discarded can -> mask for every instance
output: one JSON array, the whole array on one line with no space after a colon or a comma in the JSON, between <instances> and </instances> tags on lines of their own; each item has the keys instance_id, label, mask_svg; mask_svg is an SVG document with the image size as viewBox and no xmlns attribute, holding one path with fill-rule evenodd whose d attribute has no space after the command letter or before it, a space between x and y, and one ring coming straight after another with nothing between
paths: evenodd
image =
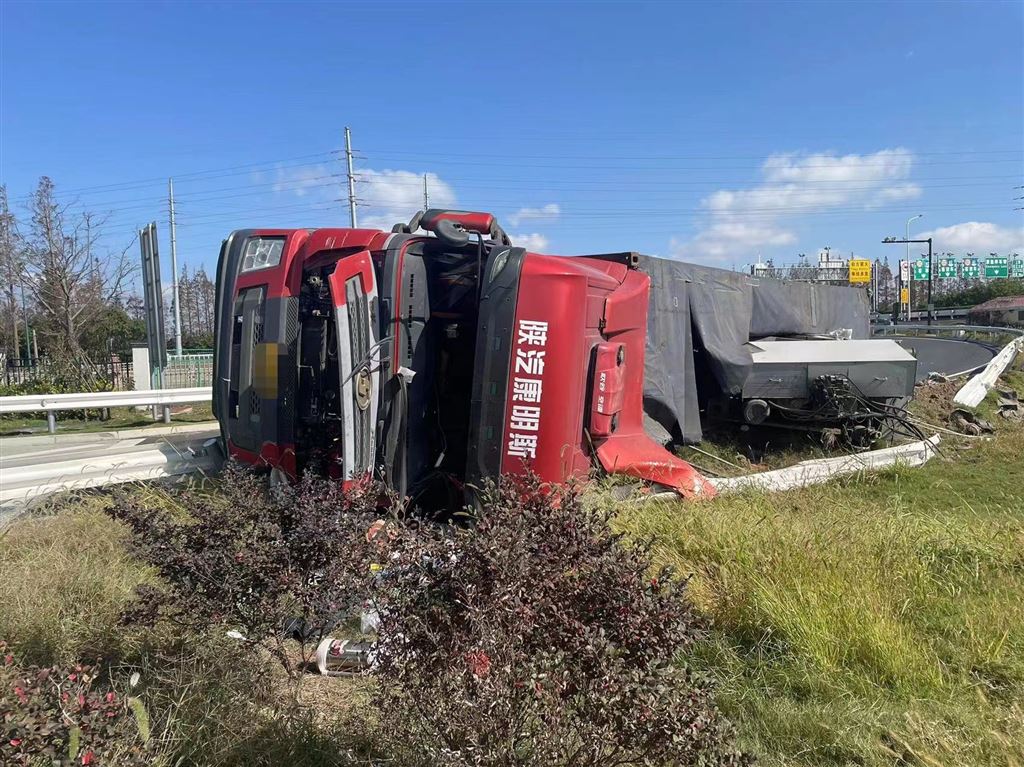
<instances>
[{"instance_id":1,"label":"discarded can","mask_svg":"<svg viewBox=\"0 0 1024 767\"><path fill-rule=\"evenodd\" d=\"M318 646L316 653L317 667L321 675L334 676L357 673L371 666L373 662L372 644L367 642L339 639L331 637L325 637Z\"/></svg>"}]
</instances>

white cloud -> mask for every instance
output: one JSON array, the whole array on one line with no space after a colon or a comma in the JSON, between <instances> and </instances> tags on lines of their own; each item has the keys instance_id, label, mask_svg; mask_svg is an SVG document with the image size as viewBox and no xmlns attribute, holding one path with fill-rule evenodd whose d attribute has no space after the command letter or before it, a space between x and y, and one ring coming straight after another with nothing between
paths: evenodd
<instances>
[{"instance_id":1,"label":"white cloud","mask_svg":"<svg viewBox=\"0 0 1024 767\"><path fill-rule=\"evenodd\" d=\"M917 238L932 238L935 251L946 250L971 252L1002 251L1011 251L1024 252L1024 227L1006 227L990 222L969 221L921 233Z\"/></svg>"},{"instance_id":2,"label":"white cloud","mask_svg":"<svg viewBox=\"0 0 1024 767\"><path fill-rule=\"evenodd\" d=\"M424 174L405 170L392 170L358 169L356 188L359 223L361 227L389 230L396 223L409 221L414 213L423 209L423 184ZM318 165L305 168L278 168L272 190L280 194L287 194L317 202L325 202L345 195L345 180L343 176L332 175L327 166ZM430 206L438 208L453 208L457 202L453 187L434 173L427 173L426 177Z\"/></svg>"},{"instance_id":3,"label":"white cloud","mask_svg":"<svg viewBox=\"0 0 1024 767\"><path fill-rule=\"evenodd\" d=\"M277 168L272 189L274 193L288 192L300 198L316 194L323 188L336 188L337 181L332 181L332 174L327 165L321 165L296 168Z\"/></svg>"},{"instance_id":4,"label":"white cloud","mask_svg":"<svg viewBox=\"0 0 1024 767\"><path fill-rule=\"evenodd\" d=\"M519 226L520 223L527 220L553 220L558 218L561 213L560 206L556 203L550 203L538 208L524 207L520 209L515 213L508 216L508 220L512 226Z\"/></svg>"},{"instance_id":5,"label":"white cloud","mask_svg":"<svg viewBox=\"0 0 1024 767\"><path fill-rule=\"evenodd\" d=\"M360 226L389 230L394 223L408 221L416 211L423 210L423 175L405 170L382 170L362 169L358 172L357 197L361 205ZM456 196L452 187L433 173L426 173L430 208L456 208Z\"/></svg>"},{"instance_id":6,"label":"white cloud","mask_svg":"<svg viewBox=\"0 0 1024 767\"><path fill-rule=\"evenodd\" d=\"M744 223L737 221L718 221L710 224L689 241L681 241L674 238L670 244L670 251L674 256L699 257L716 261L723 261L749 255L758 248L789 245L797 241L794 234L773 224Z\"/></svg>"},{"instance_id":7,"label":"white cloud","mask_svg":"<svg viewBox=\"0 0 1024 767\"><path fill-rule=\"evenodd\" d=\"M751 258L759 249L794 244L797 238L790 226L793 218L803 214L849 206L875 207L884 203L913 199L920 195L920 187L905 180L912 168L913 156L907 149L895 148L864 155L823 153L805 154L788 153L772 155L762 165L762 181L754 188L716 191L701 201L701 207L707 211L707 217L698 233L687 241L674 240L669 248L674 256L721 261Z\"/></svg>"},{"instance_id":8,"label":"white cloud","mask_svg":"<svg viewBox=\"0 0 1024 767\"><path fill-rule=\"evenodd\" d=\"M909 200L918 198L922 191L919 185L912 183L905 183L880 190L873 201L868 203L869 207L879 205L890 202L896 202Z\"/></svg>"},{"instance_id":9,"label":"white cloud","mask_svg":"<svg viewBox=\"0 0 1024 767\"><path fill-rule=\"evenodd\" d=\"M539 233L531 233L527 234L510 234L509 236L514 246L522 247L531 252L542 252L547 248L549 241L547 237Z\"/></svg>"}]
</instances>

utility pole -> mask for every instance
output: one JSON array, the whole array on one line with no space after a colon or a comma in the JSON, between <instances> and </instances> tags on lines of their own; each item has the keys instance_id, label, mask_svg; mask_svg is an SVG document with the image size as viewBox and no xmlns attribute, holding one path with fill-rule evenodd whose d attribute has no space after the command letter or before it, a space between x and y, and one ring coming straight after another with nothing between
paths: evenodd
<instances>
[{"instance_id":1,"label":"utility pole","mask_svg":"<svg viewBox=\"0 0 1024 767\"><path fill-rule=\"evenodd\" d=\"M29 323L25 288L23 284L21 290L22 306L23 320L25 328L26 356L26 364L31 364L32 355L31 332Z\"/></svg>"},{"instance_id":2,"label":"utility pole","mask_svg":"<svg viewBox=\"0 0 1024 767\"><path fill-rule=\"evenodd\" d=\"M95 266L92 261L91 252L91 214L87 212L84 216L86 227L86 252L87 260L93 267L93 274L95 280L97 277Z\"/></svg>"},{"instance_id":3,"label":"utility pole","mask_svg":"<svg viewBox=\"0 0 1024 767\"><path fill-rule=\"evenodd\" d=\"M876 258L872 266L870 288L870 304L872 312L877 312L878 303L877 299L878 287L878 271L879 263Z\"/></svg>"},{"instance_id":4,"label":"utility pole","mask_svg":"<svg viewBox=\"0 0 1024 767\"><path fill-rule=\"evenodd\" d=\"M173 278L172 283L172 293L174 309L175 333L176 356L182 357L182 349L181 319L179 293L179 280L176 247L176 222L174 202L173 179L168 178L169 220L171 257Z\"/></svg>"},{"instance_id":5,"label":"utility pole","mask_svg":"<svg viewBox=\"0 0 1024 767\"><path fill-rule=\"evenodd\" d=\"M427 175L428 174L424 173L423 178L423 189L424 211L429 210L429 199L427 183Z\"/></svg>"},{"instance_id":6,"label":"utility pole","mask_svg":"<svg viewBox=\"0 0 1024 767\"><path fill-rule=\"evenodd\" d=\"M928 248L928 278L927 309L928 315L927 324L931 327L933 320L933 306L932 291L934 274L933 251L933 241L931 237L927 238Z\"/></svg>"},{"instance_id":7,"label":"utility pole","mask_svg":"<svg viewBox=\"0 0 1024 767\"><path fill-rule=\"evenodd\" d=\"M908 285L907 322L912 322L913 300L913 269L910 258L910 235L909 231L910 225L914 220L924 217L922 213L908 219L906 223L906 230L905 241L907 242L906 255L906 261L908 268Z\"/></svg>"},{"instance_id":8,"label":"utility pole","mask_svg":"<svg viewBox=\"0 0 1024 767\"><path fill-rule=\"evenodd\" d=\"M353 157L351 141L351 131L347 126L345 129L345 136L347 168L348 188L349 192L348 197L350 213L350 224L352 228L357 228L356 198L355 195L355 182L353 170Z\"/></svg>"}]
</instances>

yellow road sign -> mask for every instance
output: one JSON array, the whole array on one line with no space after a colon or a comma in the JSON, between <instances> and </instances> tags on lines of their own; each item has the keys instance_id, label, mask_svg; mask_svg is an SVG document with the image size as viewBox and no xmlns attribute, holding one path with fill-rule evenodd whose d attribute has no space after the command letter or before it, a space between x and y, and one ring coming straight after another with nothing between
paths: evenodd
<instances>
[{"instance_id":1,"label":"yellow road sign","mask_svg":"<svg viewBox=\"0 0 1024 767\"><path fill-rule=\"evenodd\" d=\"M850 259L849 264L849 282L852 284L863 284L871 282L871 278L872 262L867 259Z\"/></svg>"},{"instance_id":2,"label":"yellow road sign","mask_svg":"<svg viewBox=\"0 0 1024 767\"><path fill-rule=\"evenodd\" d=\"M904 304L909 303L909 288L904 287L901 290L900 302Z\"/></svg>"}]
</instances>

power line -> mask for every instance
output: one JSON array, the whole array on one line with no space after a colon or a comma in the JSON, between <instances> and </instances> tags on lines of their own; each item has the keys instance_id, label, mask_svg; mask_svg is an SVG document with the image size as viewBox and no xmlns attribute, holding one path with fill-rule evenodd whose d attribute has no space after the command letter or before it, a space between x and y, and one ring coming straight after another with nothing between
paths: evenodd
<instances>
[{"instance_id":1,"label":"power line","mask_svg":"<svg viewBox=\"0 0 1024 767\"><path fill-rule=\"evenodd\" d=\"M180 179L207 180L244 174L265 165L271 166L262 170L273 170L308 166L320 164L319 162L307 162L288 164L280 164L288 162L287 158L280 160L269 160L217 169L210 169L178 174L173 177ZM145 188L164 183L166 177L159 177L134 181L116 182L106 184L59 190L61 194L90 194L114 191L125 191L132 188ZM313 154L298 156L290 159L299 159L315 157L328 158L332 155L332 150ZM32 195L25 195L16 199L20 201L31 200Z\"/></svg>"},{"instance_id":2,"label":"power line","mask_svg":"<svg viewBox=\"0 0 1024 767\"><path fill-rule=\"evenodd\" d=\"M607 154L587 155L574 155L570 154L546 155L541 154L533 155L516 152L515 157L529 159L547 159L629 160L646 160L655 161L678 160L712 160L716 161L727 160L766 160L766 155L611 155ZM507 158L508 154L483 153L473 152L442 153L425 151L396 150L383 148L384 155L397 155L439 157L478 157ZM1008 149L1006 150L967 150L930 152L908 151L900 156L947 156L1009 154L1024 155L1024 149ZM794 153L781 152L774 156L783 157L817 156L827 154L822 152ZM865 156L849 153L832 155L837 161L849 156Z\"/></svg>"},{"instance_id":3,"label":"power line","mask_svg":"<svg viewBox=\"0 0 1024 767\"><path fill-rule=\"evenodd\" d=\"M606 158L594 164L576 164L550 163L534 164L518 162L497 162L493 161L481 162L470 160L455 159L453 160L430 160L434 164L444 166L466 166L509 167L539 169L548 169L644 171L699 171L711 169L704 166L691 167L687 166L663 165L655 167L647 166L609 165ZM959 165L1002 164L1009 162L1020 162L1002 159L954 160L927 162L914 162L908 154L907 167ZM836 157L836 162L816 163L799 162L791 166L782 166L777 170L831 169L845 169L840 157ZM740 165L716 166L714 170L737 170L762 171L766 169L762 163L757 165ZM889 167L899 163L895 162L857 162L855 168ZM409 158L393 158L386 155L372 155L375 161L398 160L404 162Z\"/></svg>"}]
</instances>

